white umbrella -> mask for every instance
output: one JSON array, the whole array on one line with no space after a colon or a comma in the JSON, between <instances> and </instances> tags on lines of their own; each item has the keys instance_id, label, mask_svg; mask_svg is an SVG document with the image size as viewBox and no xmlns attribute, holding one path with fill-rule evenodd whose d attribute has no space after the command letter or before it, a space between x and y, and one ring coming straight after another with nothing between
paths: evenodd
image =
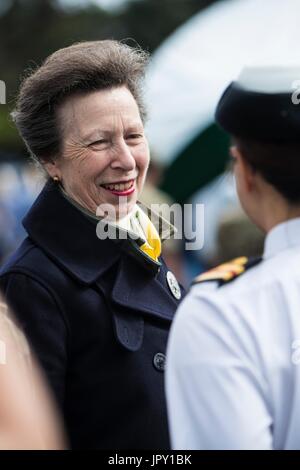
<instances>
[{"instance_id":1,"label":"white umbrella","mask_svg":"<svg viewBox=\"0 0 300 470\"><path fill-rule=\"evenodd\" d=\"M146 96L150 111L150 119L147 126L147 132L152 148L163 164L170 165L198 135L212 123L215 106L220 95L228 83L235 78L244 65L265 63L270 65L299 64L300 29L299 25L300 11L300 0L224 0L209 7L192 18L172 34L155 53L148 71L147 92Z\"/></svg>"}]
</instances>

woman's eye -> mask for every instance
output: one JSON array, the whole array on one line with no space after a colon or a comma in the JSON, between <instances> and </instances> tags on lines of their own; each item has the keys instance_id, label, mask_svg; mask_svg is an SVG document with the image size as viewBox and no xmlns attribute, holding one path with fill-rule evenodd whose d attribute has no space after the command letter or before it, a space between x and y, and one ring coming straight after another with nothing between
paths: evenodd
<instances>
[{"instance_id":1,"label":"woman's eye","mask_svg":"<svg viewBox=\"0 0 300 470\"><path fill-rule=\"evenodd\" d=\"M102 145L107 144L107 140L103 139L102 139L95 141L89 144L89 147L97 146L101 146Z\"/></svg>"},{"instance_id":2,"label":"woman's eye","mask_svg":"<svg viewBox=\"0 0 300 470\"><path fill-rule=\"evenodd\" d=\"M131 134L127 136L126 139L130 139L134 140L135 139L139 139L143 137L142 134Z\"/></svg>"}]
</instances>

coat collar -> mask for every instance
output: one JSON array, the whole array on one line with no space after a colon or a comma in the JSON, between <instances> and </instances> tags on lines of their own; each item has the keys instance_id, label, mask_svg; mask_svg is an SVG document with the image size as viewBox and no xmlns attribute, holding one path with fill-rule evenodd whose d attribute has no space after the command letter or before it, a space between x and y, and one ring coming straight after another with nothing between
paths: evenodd
<instances>
[{"instance_id":1,"label":"coat collar","mask_svg":"<svg viewBox=\"0 0 300 470\"><path fill-rule=\"evenodd\" d=\"M174 313L179 303L167 288L165 279L166 271L162 270L153 278L151 278L151 282L145 282L144 276L139 276L139 268L136 264L131 267L133 275L127 276L126 260L123 258L120 262L117 277L111 293L111 299L119 305L129 308L133 310L138 310L149 316L158 317L163 320L172 320ZM150 299L156 299L151 302Z\"/></svg>"},{"instance_id":2,"label":"coat collar","mask_svg":"<svg viewBox=\"0 0 300 470\"><path fill-rule=\"evenodd\" d=\"M50 180L45 186L29 211L23 220L23 225L31 239L41 248L46 252L48 256L67 271L71 275L84 283L91 283L114 263L117 259L119 254L111 240L99 240L96 235L96 223L84 215L63 196L58 186Z\"/></svg>"},{"instance_id":3,"label":"coat collar","mask_svg":"<svg viewBox=\"0 0 300 470\"><path fill-rule=\"evenodd\" d=\"M153 211L148 207L144 204L142 202L138 201L139 206L147 215L149 217L156 228L162 242L163 242L168 239L173 237L173 236L177 231L177 229L165 219L157 213Z\"/></svg>"},{"instance_id":4,"label":"coat collar","mask_svg":"<svg viewBox=\"0 0 300 470\"><path fill-rule=\"evenodd\" d=\"M139 250L135 242L129 239L115 240L108 239L100 240L96 235L97 220L90 218L69 201L62 193L57 184L48 181L26 216L23 220L23 225L31 239L52 259L72 276L83 283L91 284L114 264L121 256L124 251L133 256L136 260L155 274L159 271L160 264L153 261ZM164 236L172 231L172 226L158 217L157 221L164 231Z\"/></svg>"},{"instance_id":5,"label":"coat collar","mask_svg":"<svg viewBox=\"0 0 300 470\"><path fill-rule=\"evenodd\" d=\"M162 242L172 237L178 230L164 218L141 202L138 200L137 204L143 212L145 212L149 218L150 218L158 233ZM87 216L93 219L98 223L99 219L93 214L89 212L85 209L81 207L78 203L71 199L61 186L60 188L63 195L67 200L81 212ZM140 240L141 244L143 244L145 240ZM123 231L122 229L119 230Z\"/></svg>"}]
</instances>

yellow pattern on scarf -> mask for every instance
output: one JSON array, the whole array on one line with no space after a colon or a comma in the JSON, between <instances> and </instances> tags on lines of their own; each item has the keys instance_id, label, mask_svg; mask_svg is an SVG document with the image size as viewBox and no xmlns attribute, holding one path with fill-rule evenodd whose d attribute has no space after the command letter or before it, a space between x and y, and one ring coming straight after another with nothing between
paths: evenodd
<instances>
[{"instance_id":1,"label":"yellow pattern on scarf","mask_svg":"<svg viewBox=\"0 0 300 470\"><path fill-rule=\"evenodd\" d=\"M161 241L158 233L155 227L149 218L148 219L147 224L144 230L147 241L141 246L139 248L154 260L157 261L161 253Z\"/></svg>"}]
</instances>

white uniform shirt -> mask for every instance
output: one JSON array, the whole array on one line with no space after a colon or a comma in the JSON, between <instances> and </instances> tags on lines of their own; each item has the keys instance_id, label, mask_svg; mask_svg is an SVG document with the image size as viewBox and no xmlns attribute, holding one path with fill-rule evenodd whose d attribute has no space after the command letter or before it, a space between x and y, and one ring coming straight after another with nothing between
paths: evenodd
<instances>
[{"instance_id":1,"label":"white uniform shirt","mask_svg":"<svg viewBox=\"0 0 300 470\"><path fill-rule=\"evenodd\" d=\"M300 217L278 225L270 231L266 239L263 261L231 282L218 288L216 282L207 282L193 286L190 292L180 306L171 330L167 354L166 381L167 400L172 447L176 449L300 449Z\"/></svg>"}]
</instances>

